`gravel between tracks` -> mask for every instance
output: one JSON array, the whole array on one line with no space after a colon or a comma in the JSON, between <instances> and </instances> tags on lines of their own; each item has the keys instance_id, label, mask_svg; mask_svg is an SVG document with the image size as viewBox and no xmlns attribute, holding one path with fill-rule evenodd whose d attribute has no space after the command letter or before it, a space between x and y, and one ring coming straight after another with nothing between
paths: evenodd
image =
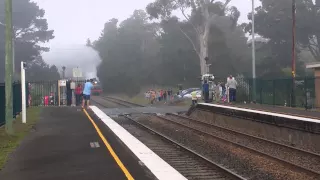
<instances>
[{"instance_id":1,"label":"gravel between tracks","mask_svg":"<svg viewBox=\"0 0 320 180\"><path fill-rule=\"evenodd\" d=\"M291 130L284 127L277 127L275 126L243 119L219 114L216 114L212 112L205 111L197 109L191 113L190 117L198 120L232 129L267 139L291 146L292 146L312 152L320 154L320 143L317 143L319 136L314 134L309 133L295 130ZM301 136L301 139L296 136Z\"/></svg>"},{"instance_id":2,"label":"gravel between tracks","mask_svg":"<svg viewBox=\"0 0 320 180\"><path fill-rule=\"evenodd\" d=\"M93 104L100 108L116 108L123 107L123 106L111 101L109 101L98 96L95 96L91 97L92 101L92 105Z\"/></svg>"},{"instance_id":3,"label":"gravel between tracks","mask_svg":"<svg viewBox=\"0 0 320 180\"><path fill-rule=\"evenodd\" d=\"M232 180L236 178L231 177L222 171L218 168L212 165L185 151L162 139L158 136L151 133L143 129L136 125L130 120L123 118L117 118L117 122L128 131L162 158L181 173L187 178L193 180L210 180L215 179L228 180Z\"/></svg>"},{"instance_id":4,"label":"gravel between tracks","mask_svg":"<svg viewBox=\"0 0 320 180\"><path fill-rule=\"evenodd\" d=\"M174 139L188 147L205 156L223 165L232 169L236 169L238 173L250 178L259 180L266 179L279 179L283 180L304 179L304 180L311 179L316 179L308 176L304 173L296 172L288 168L281 164L277 161L269 159L233 145L232 144L228 144L220 140L209 137L191 130L158 118L154 116L142 116L138 121Z\"/></svg>"},{"instance_id":5,"label":"gravel between tracks","mask_svg":"<svg viewBox=\"0 0 320 180\"><path fill-rule=\"evenodd\" d=\"M320 155L315 155L308 153L296 150L283 146L266 141L261 140L256 138L247 136L243 134L230 131L229 130L220 128L213 125L203 124L203 123L174 116L170 115L166 117L180 123L186 124L197 129L233 142L235 142L265 153L287 161L304 167L318 172L320 171Z\"/></svg>"}]
</instances>

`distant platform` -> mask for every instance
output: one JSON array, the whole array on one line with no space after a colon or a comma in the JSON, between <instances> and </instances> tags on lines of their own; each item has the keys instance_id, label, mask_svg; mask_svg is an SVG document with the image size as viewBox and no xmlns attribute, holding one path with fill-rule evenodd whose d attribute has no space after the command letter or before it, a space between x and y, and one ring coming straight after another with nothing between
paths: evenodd
<instances>
[{"instance_id":1,"label":"distant platform","mask_svg":"<svg viewBox=\"0 0 320 180\"><path fill-rule=\"evenodd\" d=\"M200 103L195 107L198 109L208 111L216 114L220 114L228 116L233 117L256 121L292 129L304 131L317 134L320 134L320 120L316 119L311 116L305 116L301 113L297 115L296 113L305 112L301 110L296 110L288 108L283 108L276 110L276 108L270 109L272 108L266 109L267 108L262 109L252 108L248 106L247 107L243 106L242 107L238 106L234 106L215 104L204 103ZM285 110L287 111L280 111ZM304 111L307 112L309 111ZM314 112L317 113L319 112Z\"/></svg>"},{"instance_id":2,"label":"distant platform","mask_svg":"<svg viewBox=\"0 0 320 180\"><path fill-rule=\"evenodd\" d=\"M154 107L150 106L148 107L141 107L123 108L107 108L101 109L103 112L109 116L117 116L135 114L157 114L176 113L183 113L188 111L189 107L173 106L168 106Z\"/></svg>"}]
</instances>

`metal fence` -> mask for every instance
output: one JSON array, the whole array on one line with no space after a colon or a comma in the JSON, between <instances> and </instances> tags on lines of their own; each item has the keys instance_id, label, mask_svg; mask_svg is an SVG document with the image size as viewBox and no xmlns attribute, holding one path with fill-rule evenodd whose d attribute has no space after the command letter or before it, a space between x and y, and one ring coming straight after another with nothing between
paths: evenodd
<instances>
[{"instance_id":1,"label":"metal fence","mask_svg":"<svg viewBox=\"0 0 320 180\"><path fill-rule=\"evenodd\" d=\"M58 81L39 81L35 82L26 82L26 101L27 107L32 106L57 106L59 101L58 100L59 94L58 96L59 90ZM21 92L21 83L16 81L13 85L13 117L15 118L17 114L21 113L22 106L21 99L22 101ZM5 121L5 84L0 82L0 126L4 125ZM67 90L70 89L70 83L67 82L67 87L62 87L60 90L60 97L61 102L66 101L67 97ZM84 81L75 81L76 85L77 84L83 85Z\"/></svg>"},{"instance_id":2,"label":"metal fence","mask_svg":"<svg viewBox=\"0 0 320 180\"><path fill-rule=\"evenodd\" d=\"M14 82L12 86L13 96L13 116L14 118L20 113L22 109L21 100L22 100L21 95L21 83L19 82ZM5 85L6 84L2 83L0 85L0 126L4 125L5 121L5 102L6 104L5 95Z\"/></svg>"},{"instance_id":3,"label":"metal fence","mask_svg":"<svg viewBox=\"0 0 320 180\"><path fill-rule=\"evenodd\" d=\"M28 92L27 98L29 102L27 103L31 106L42 106L57 105L54 103L49 103L49 97L53 97L53 102L56 102L56 100L58 96L58 81L40 81L36 82L29 82L27 83L28 87L27 86Z\"/></svg>"},{"instance_id":4,"label":"metal fence","mask_svg":"<svg viewBox=\"0 0 320 180\"><path fill-rule=\"evenodd\" d=\"M4 83L0 83L0 126L4 125L5 121L5 85Z\"/></svg>"},{"instance_id":5,"label":"metal fence","mask_svg":"<svg viewBox=\"0 0 320 180\"><path fill-rule=\"evenodd\" d=\"M29 102L30 106L57 106L59 101L59 90L58 81L38 81L36 82L28 82L28 93L29 91L27 98ZM68 81L66 85L68 86L64 87L60 87L60 100L61 104L66 104L68 94L70 96L68 89L70 89L70 81ZM74 81L76 85L78 84L83 85L85 81Z\"/></svg>"},{"instance_id":6,"label":"metal fence","mask_svg":"<svg viewBox=\"0 0 320 180\"><path fill-rule=\"evenodd\" d=\"M320 104L316 102L316 83L319 82L319 89L320 87L320 79L312 77L306 77L304 78L297 78L293 81L292 79L270 79L272 80L264 79L256 79L256 102L261 104L272 105L286 106L293 107L314 108L318 108ZM237 101L242 102L251 102L253 99L253 79L236 78L238 83L237 92Z\"/></svg>"}]
</instances>

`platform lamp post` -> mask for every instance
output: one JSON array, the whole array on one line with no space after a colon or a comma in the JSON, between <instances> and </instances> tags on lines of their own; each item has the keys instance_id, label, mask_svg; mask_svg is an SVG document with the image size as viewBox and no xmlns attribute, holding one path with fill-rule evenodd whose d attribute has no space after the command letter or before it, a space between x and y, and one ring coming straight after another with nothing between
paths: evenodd
<instances>
[{"instance_id":1,"label":"platform lamp post","mask_svg":"<svg viewBox=\"0 0 320 180\"><path fill-rule=\"evenodd\" d=\"M256 62L255 55L255 26L254 28L255 24L255 19L254 15L255 9L255 5L254 0L252 0L252 42L251 40L252 46L252 80L253 80L252 84L253 82L252 86L253 84L252 93L253 91L252 96L252 100L255 104L256 100L256 69L255 60Z\"/></svg>"},{"instance_id":2,"label":"platform lamp post","mask_svg":"<svg viewBox=\"0 0 320 180\"><path fill-rule=\"evenodd\" d=\"M292 87L291 102L291 106L294 107L296 106L295 99L295 85L296 67L296 57L295 59L296 50L295 46L296 42L296 0L292 0Z\"/></svg>"}]
</instances>

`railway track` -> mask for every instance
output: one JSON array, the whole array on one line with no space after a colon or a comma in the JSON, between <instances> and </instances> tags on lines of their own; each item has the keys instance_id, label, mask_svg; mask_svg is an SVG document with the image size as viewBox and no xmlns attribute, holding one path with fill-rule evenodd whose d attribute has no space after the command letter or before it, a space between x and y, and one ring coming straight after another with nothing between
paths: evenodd
<instances>
[{"instance_id":1,"label":"railway track","mask_svg":"<svg viewBox=\"0 0 320 180\"><path fill-rule=\"evenodd\" d=\"M210 123L195 119L184 116L172 114L168 114L165 116L157 116L149 115L165 121L168 123L177 125L181 127L186 128L202 135L232 144L236 146L247 150L251 152L276 161L292 169L306 174L311 177L315 177L315 179L320 179L320 155L316 153L311 152L300 149L269 140L254 136L241 132L211 124ZM149 126L144 125L140 122L132 121L139 124L139 126L146 128L150 131L155 131L154 133L159 133L153 129ZM118 99L112 99L113 103L124 104L122 99L119 103ZM130 107L129 103L135 105L137 104L127 102L125 106ZM104 100L110 100L108 98Z\"/></svg>"},{"instance_id":2,"label":"railway track","mask_svg":"<svg viewBox=\"0 0 320 180\"><path fill-rule=\"evenodd\" d=\"M142 105L134 103L119 99L111 97L105 96L100 96L104 99L120 105L126 107L130 108L131 107L145 107Z\"/></svg>"},{"instance_id":3,"label":"railway track","mask_svg":"<svg viewBox=\"0 0 320 180\"><path fill-rule=\"evenodd\" d=\"M301 149L291 146L256 136L235 130L213 124L201 120L190 118L190 117L173 114L170 113L165 116L174 121L184 125L187 119L189 124L193 126L203 130L215 136L224 137L233 142L244 144L248 147L256 148L257 151L268 153L274 155L269 155L275 158L280 159L284 159L284 161L288 163L295 164L304 168L309 171L313 171L320 175L320 154ZM288 154L282 154L285 152L291 152Z\"/></svg>"},{"instance_id":4,"label":"railway track","mask_svg":"<svg viewBox=\"0 0 320 180\"><path fill-rule=\"evenodd\" d=\"M176 124L192 130L212 138L218 139L245 149L258 154L275 160L285 164L290 167L304 172L312 176L316 177L320 179L320 174L319 170L320 166L320 155L318 154L292 147L268 140L226 128L214 125L198 120L193 119L178 115L171 114L168 116L158 116L156 117L168 122ZM176 118L169 118L174 117Z\"/></svg>"},{"instance_id":5,"label":"railway track","mask_svg":"<svg viewBox=\"0 0 320 180\"><path fill-rule=\"evenodd\" d=\"M161 133L155 130L136 121L128 116L125 116L117 119L118 123L152 150L182 174L188 179L207 180L219 179L220 180L244 180L247 179L237 174L233 169L229 169L222 166L216 163L196 152L181 144ZM98 102L99 103L102 107L102 102ZM117 102L117 100L113 100L112 102ZM106 99L110 98L103 98Z\"/></svg>"}]
</instances>

